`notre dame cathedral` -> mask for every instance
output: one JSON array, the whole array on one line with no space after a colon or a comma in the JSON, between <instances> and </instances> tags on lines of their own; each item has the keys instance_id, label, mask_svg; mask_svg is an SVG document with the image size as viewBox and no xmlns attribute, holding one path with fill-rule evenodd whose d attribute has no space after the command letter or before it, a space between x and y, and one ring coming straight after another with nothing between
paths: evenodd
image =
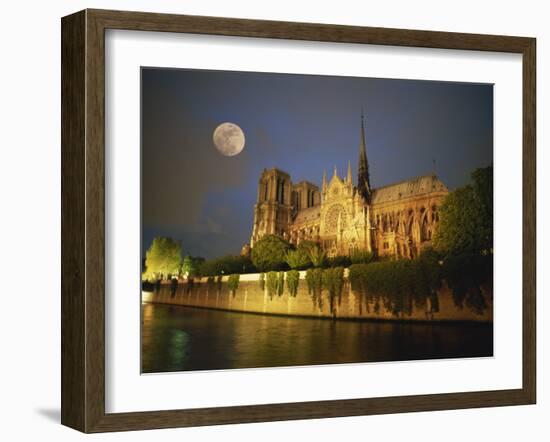
<instances>
[{"instance_id":1,"label":"notre dame cathedral","mask_svg":"<svg viewBox=\"0 0 550 442\"><path fill-rule=\"evenodd\" d=\"M254 209L254 221L250 247L265 234L276 234L297 246L303 240L317 241L329 256L348 255L355 250L365 250L373 252L380 256L386 255L413 258L424 248L430 245L433 234L439 222L438 208L448 193L447 187L433 174L410 179L379 188L371 188L365 138L364 119L362 114L361 123L357 185L353 183L351 166L349 162L346 177L339 177L336 168L329 181L324 172L321 189L307 180L294 183L288 173L278 169L264 169L259 180L257 200Z\"/></svg>"}]
</instances>

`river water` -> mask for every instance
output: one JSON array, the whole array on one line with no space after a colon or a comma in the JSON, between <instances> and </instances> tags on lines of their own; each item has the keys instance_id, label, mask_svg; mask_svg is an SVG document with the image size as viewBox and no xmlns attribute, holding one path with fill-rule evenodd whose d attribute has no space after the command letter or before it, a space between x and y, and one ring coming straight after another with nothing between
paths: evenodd
<instances>
[{"instance_id":1,"label":"river water","mask_svg":"<svg viewBox=\"0 0 550 442\"><path fill-rule=\"evenodd\" d=\"M142 304L142 371L146 373L178 371L307 365L471 357L485 357L493 355L493 325L467 323L442 324L381 322L340 321L271 316L211 310L171 305Z\"/></svg>"}]
</instances>

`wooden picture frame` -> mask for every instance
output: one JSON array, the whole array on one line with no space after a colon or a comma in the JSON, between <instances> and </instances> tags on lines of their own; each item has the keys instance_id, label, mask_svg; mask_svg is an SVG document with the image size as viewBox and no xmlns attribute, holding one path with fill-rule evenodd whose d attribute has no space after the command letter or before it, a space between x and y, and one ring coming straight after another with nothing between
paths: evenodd
<instances>
[{"instance_id":1,"label":"wooden picture frame","mask_svg":"<svg viewBox=\"0 0 550 442\"><path fill-rule=\"evenodd\" d=\"M62 18L62 349L62 424L84 432L99 432L300 419L530 404L536 401L536 314L535 299L536 277L536 73L535 68L536 42L533 38L330 25L98 10L85 10ZM523 56L523 338L523 386L517 389L307 402L109 414L105 412L105 159L105 29L116 29L316 41L517 53Z\"/></svg>"}]
</instances>

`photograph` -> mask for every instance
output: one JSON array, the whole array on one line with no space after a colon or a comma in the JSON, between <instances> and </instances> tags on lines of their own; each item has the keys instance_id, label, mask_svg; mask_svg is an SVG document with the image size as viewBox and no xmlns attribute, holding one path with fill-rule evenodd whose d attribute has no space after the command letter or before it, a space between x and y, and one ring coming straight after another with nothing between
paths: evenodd
<instances>
[{"instance_id":1,"label":"photograph","mask_svg":"<svg viewBox=\"0 0 550 442\"><path fill-rule=\"evenodd\" d=\"M493 358L493 182L494 84L282 73L141 67L141 275L141 354L141 373L152 373L376 363L457 358Z\"/></svg>"}]
</instances>

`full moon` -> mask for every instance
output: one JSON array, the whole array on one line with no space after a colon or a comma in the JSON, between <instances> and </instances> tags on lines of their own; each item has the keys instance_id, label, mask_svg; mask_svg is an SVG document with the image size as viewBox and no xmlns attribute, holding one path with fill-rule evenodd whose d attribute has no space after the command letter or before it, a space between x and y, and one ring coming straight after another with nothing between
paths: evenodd
<instances>
[{"instance_id":1,"label":"full moon","mask_svg":"<svg viewBox=\"0 0 550 442\"><path fill-rule=\"evenodd\" d=\"M241 128L236 124L228 122L225 122L216 127L213 134L213 141L218 151L225 156L234 156L238 154L243 150L245 143L245 137Z\"/></svg>"}]
</instances>

